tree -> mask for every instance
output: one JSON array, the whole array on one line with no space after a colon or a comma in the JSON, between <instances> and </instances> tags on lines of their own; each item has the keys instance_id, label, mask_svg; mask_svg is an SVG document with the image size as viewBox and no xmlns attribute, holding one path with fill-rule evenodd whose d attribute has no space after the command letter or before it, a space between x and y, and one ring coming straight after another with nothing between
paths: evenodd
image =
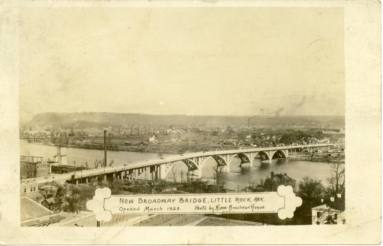
<instances>
[{"instance_id":1,"label":"tree","mask_svg":"<svg viewBox=\"0 0 383 246\"><path fill-rule=\"evenodd\" d=\"M61 185L57 184L57 190L55 196L55 210L60 211L62 211L66 205L66 192L67 192L65 187Z\"/></svg>"},{"instance_id":2,"label":"tree","mask_svg":"<svg viewBox=\"0 0 383 246\"><path fill-rule=\"evenodd\" d=\"M313 203L317 203L321 198L324 192L324 188L320 180L318 180L312 179L308 177L304 177L302 181L299 184L299 189L298 193L300 197L304 200L308 201L313 204Z\"/></svg>"},{"instance_id":3,"label":"tree","mask_svg":"<svg viewBox=\"0 0 383 246\"><path fill-rule=\"evenodd\" d=\"M286 173L282 174L277 174L279 173L274 174L274 172L270 172L270 177L266 178L264 182L262 183L261 184L266 191L276 191L280 185L290 186L293 187L294 190L295 188L296 181L287 175Z\"/></svg>"},{"instance_id":4,"label":"tree","mask_svg":"<svg viewBox=\"0 0 383 246\"><path fill-rule=\"evenodd\" d=\"M333 193L332 195L337 196L335 195L344 193L345 185L345 173L344 164L342 163L332 163L332 177L328 178L328 181L330 185L330 191L334 192Z\"/></svg>"},{"instance_id":5,"label":"tree","mask_svg":"<svg viewBox=\"0 0 383 246\"><path fill-rule=\"evenodd\" d=\"M345 208L345 173L344 164L342 163L333 163L332 166L332 175L328 180L329 186L327 190L326 191L326 195L325 199L331 201L331 205L335 208L340 210L344 210Z\"/></svg>"},{"instance_id":6,"label":"tree","mask_svg":"<svg viewBox=\"0 0 383 246\"><path fill-rule=\"evenodd\" d=\"M68 208L69 211L72 212L78 213L80 209L80 200L81 196L80 195L80 191L77 187L71 186L70 189L69 196L67 196Z\"/></svg>"},{"instance_id":7,"label":"tree","mask_svg":"<svg viewBox=\"0 0 383 246\"><path fill-rule=\"evenodd\" d=\"M294 216L294 220L296 224L312 224L312 207L316 206L316 205L320 204L322 196L324 192L324 188L321 181L312 179L308 177L304 177L302 181L299 184L299 188L298 195L302 198L303 202L302 206L296 209Z\"/></svg>"}]
</instances>

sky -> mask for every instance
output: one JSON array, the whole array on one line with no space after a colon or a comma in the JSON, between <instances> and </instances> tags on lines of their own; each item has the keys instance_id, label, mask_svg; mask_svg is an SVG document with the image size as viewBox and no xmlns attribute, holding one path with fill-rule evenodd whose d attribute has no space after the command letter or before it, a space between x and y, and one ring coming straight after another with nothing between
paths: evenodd
<instances>
[{"instance_id":1,"label":"sky","mask_svg":"<svg viewBox=\"0 0 383 246\"><path fill-rule=\"evenodd\" d=\"M106 112L205 115L256 115L277 113L281 115L344 115L345 101L344 83L343 12L340 8L103 8L35 8L21 8L19 48L20 68L20 114L22 118L45 112Z\"/></svg>"}]
</instances>

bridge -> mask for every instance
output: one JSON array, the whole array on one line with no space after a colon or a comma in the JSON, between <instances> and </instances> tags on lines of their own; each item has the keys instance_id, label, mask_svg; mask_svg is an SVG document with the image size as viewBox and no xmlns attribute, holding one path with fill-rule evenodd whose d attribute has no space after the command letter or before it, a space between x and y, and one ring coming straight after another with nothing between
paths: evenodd
<instances>
[{"instance_id":1,"label":"bridge","mask_svg":"<svg viewBox=\"0 0 383 246\"><path fill-rule=\"evenodd\" d=\"M162 178L166 178L173 166L178 162L183 162L188 168L189 174L197 178L202 176L202 169L207 159L212 158L223 171L230 172L231 164L234 158L240 159L240 165L247 163L253 166L256 158L264 162L269 162L274 159L288 158L289 152L300 151L307 149L310 151L314 149L323 148L334 146L334 144L312 144L310 145L301 145L255 148L199 152L176 155L155 160L140 161L140 162L125 164L121 166L110 167L106 167L84 170L62 174L53 174L45 177L41 177L22 180L22 185L32 184L37 185L55 181L60 183L69 182L78 184L91 182L96 179L96 180L135 179L144 173L149 175L152 180L157 180Z\"/></svg>"}]
</instances>

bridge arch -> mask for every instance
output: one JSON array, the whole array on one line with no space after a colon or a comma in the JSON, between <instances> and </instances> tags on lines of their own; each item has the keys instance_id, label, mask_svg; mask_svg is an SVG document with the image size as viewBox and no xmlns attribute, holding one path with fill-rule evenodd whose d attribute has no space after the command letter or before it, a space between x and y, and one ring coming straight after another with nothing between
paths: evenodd
<instances>
[{"instance_id":1,"label":"bridge arch","mask_svg":"<svg viewBox=\"0 0 383 246\"><path fill-rule=\"evenodd\" d=\"M239 153L232 155L229 160L228 165L229 167L233 165L233 161L236 157L237 158L240 160L239 166L243 165L241 164L250 163L251 165L251 158L253 158L245 153Z\"/></svg>"},{"instance_id":2,"label":"bridge arch","mask_svg":"<svg viewBox=\"0 0 383 246\"><path fill-rule=\"evenodd\" d=\"M271 157L268 152L264 151L260 151L259 153L258 151L257 157L258 155L260 159L263 160L270 160L271 158Z\"/></svg>"},{"instance_id":3,"label":"bridge arch","mask_svg":"<svg viewBox=\"0 0 383 246\"><path fill-rule=\"evenodd\" d=\"M224 160L226 159L222 156L218 155L210 155L212 156L207 156L200 161L198 166L198 170L200 174L198 175L202 176L202 171L205 167L208 160L214 160L215 164L219 167L223 167L228 168L229 162L230 161Z\"/></svg>"},{"instance_id":4,"label":"bridge arch","mask_svg":"<svg viewBox=\"0 0 383 246\"><path fill-rule=\"evenodd\" d=\"M251 162L250 157L244 153L239 153L234 156L237 157L240 159L240 162L241 160L240 164L249 163Z\"/></svg>"},{"instance_id":5,"label":"bridge arch","mask_svg":"<svg viewBox=\"0 0 383 246\"><path fill-rule=\"evenodd\" d=\"M270 159L278 159L282 158L286 159L287 157L287 153L285 151L281 150L279 150L275 151L272 155L272 158Z\"/></svg>"},{"instance_id":6,"label":"bridge arch","mask_svg":"<svg viewBox=\"0 0 383 246\"><path fill-rule=\"evenodd\" d=\"M187 166L189 170L196 170L200 167L192 160L190 159L185 159L181 161Z\"/></svg>"},{"instance_id":7,"label":"bridge arch","mask_svg":"<svg viewBox=\"0 0 383 246\"><path fill-rule=\"evenodd\" d=\"M228 164L226 160L222 157L219 155L212 155L211 157L215 160L218 166L228 166Z\"/></svg>"}]
</instances>

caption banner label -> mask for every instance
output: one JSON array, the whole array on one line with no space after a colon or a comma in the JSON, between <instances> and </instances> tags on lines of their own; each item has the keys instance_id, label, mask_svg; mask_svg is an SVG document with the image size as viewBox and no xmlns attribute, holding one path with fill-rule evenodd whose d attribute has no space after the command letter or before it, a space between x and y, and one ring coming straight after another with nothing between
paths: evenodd
<instances>
[{"instance_id":1,"label":"caption banner label","mask_svg":"<svg viewBox=\"0 0 383 246\"><path fill-rule=\"evenodd\" d=\"M97 189L92 200L87 202L87 208L95 212L97 221L107 221L111 220L113 214L124 213L129 214L238 214L261 213L277 213L280 219L292 218L294 214L295 208L302 205L302 199L294 194L292 187L281 185L276 192L240 193L218 193L196 194L162 194L152 195L148 194L136 195L111 195L110 188Z\"/></svg>"}]
</instances>

